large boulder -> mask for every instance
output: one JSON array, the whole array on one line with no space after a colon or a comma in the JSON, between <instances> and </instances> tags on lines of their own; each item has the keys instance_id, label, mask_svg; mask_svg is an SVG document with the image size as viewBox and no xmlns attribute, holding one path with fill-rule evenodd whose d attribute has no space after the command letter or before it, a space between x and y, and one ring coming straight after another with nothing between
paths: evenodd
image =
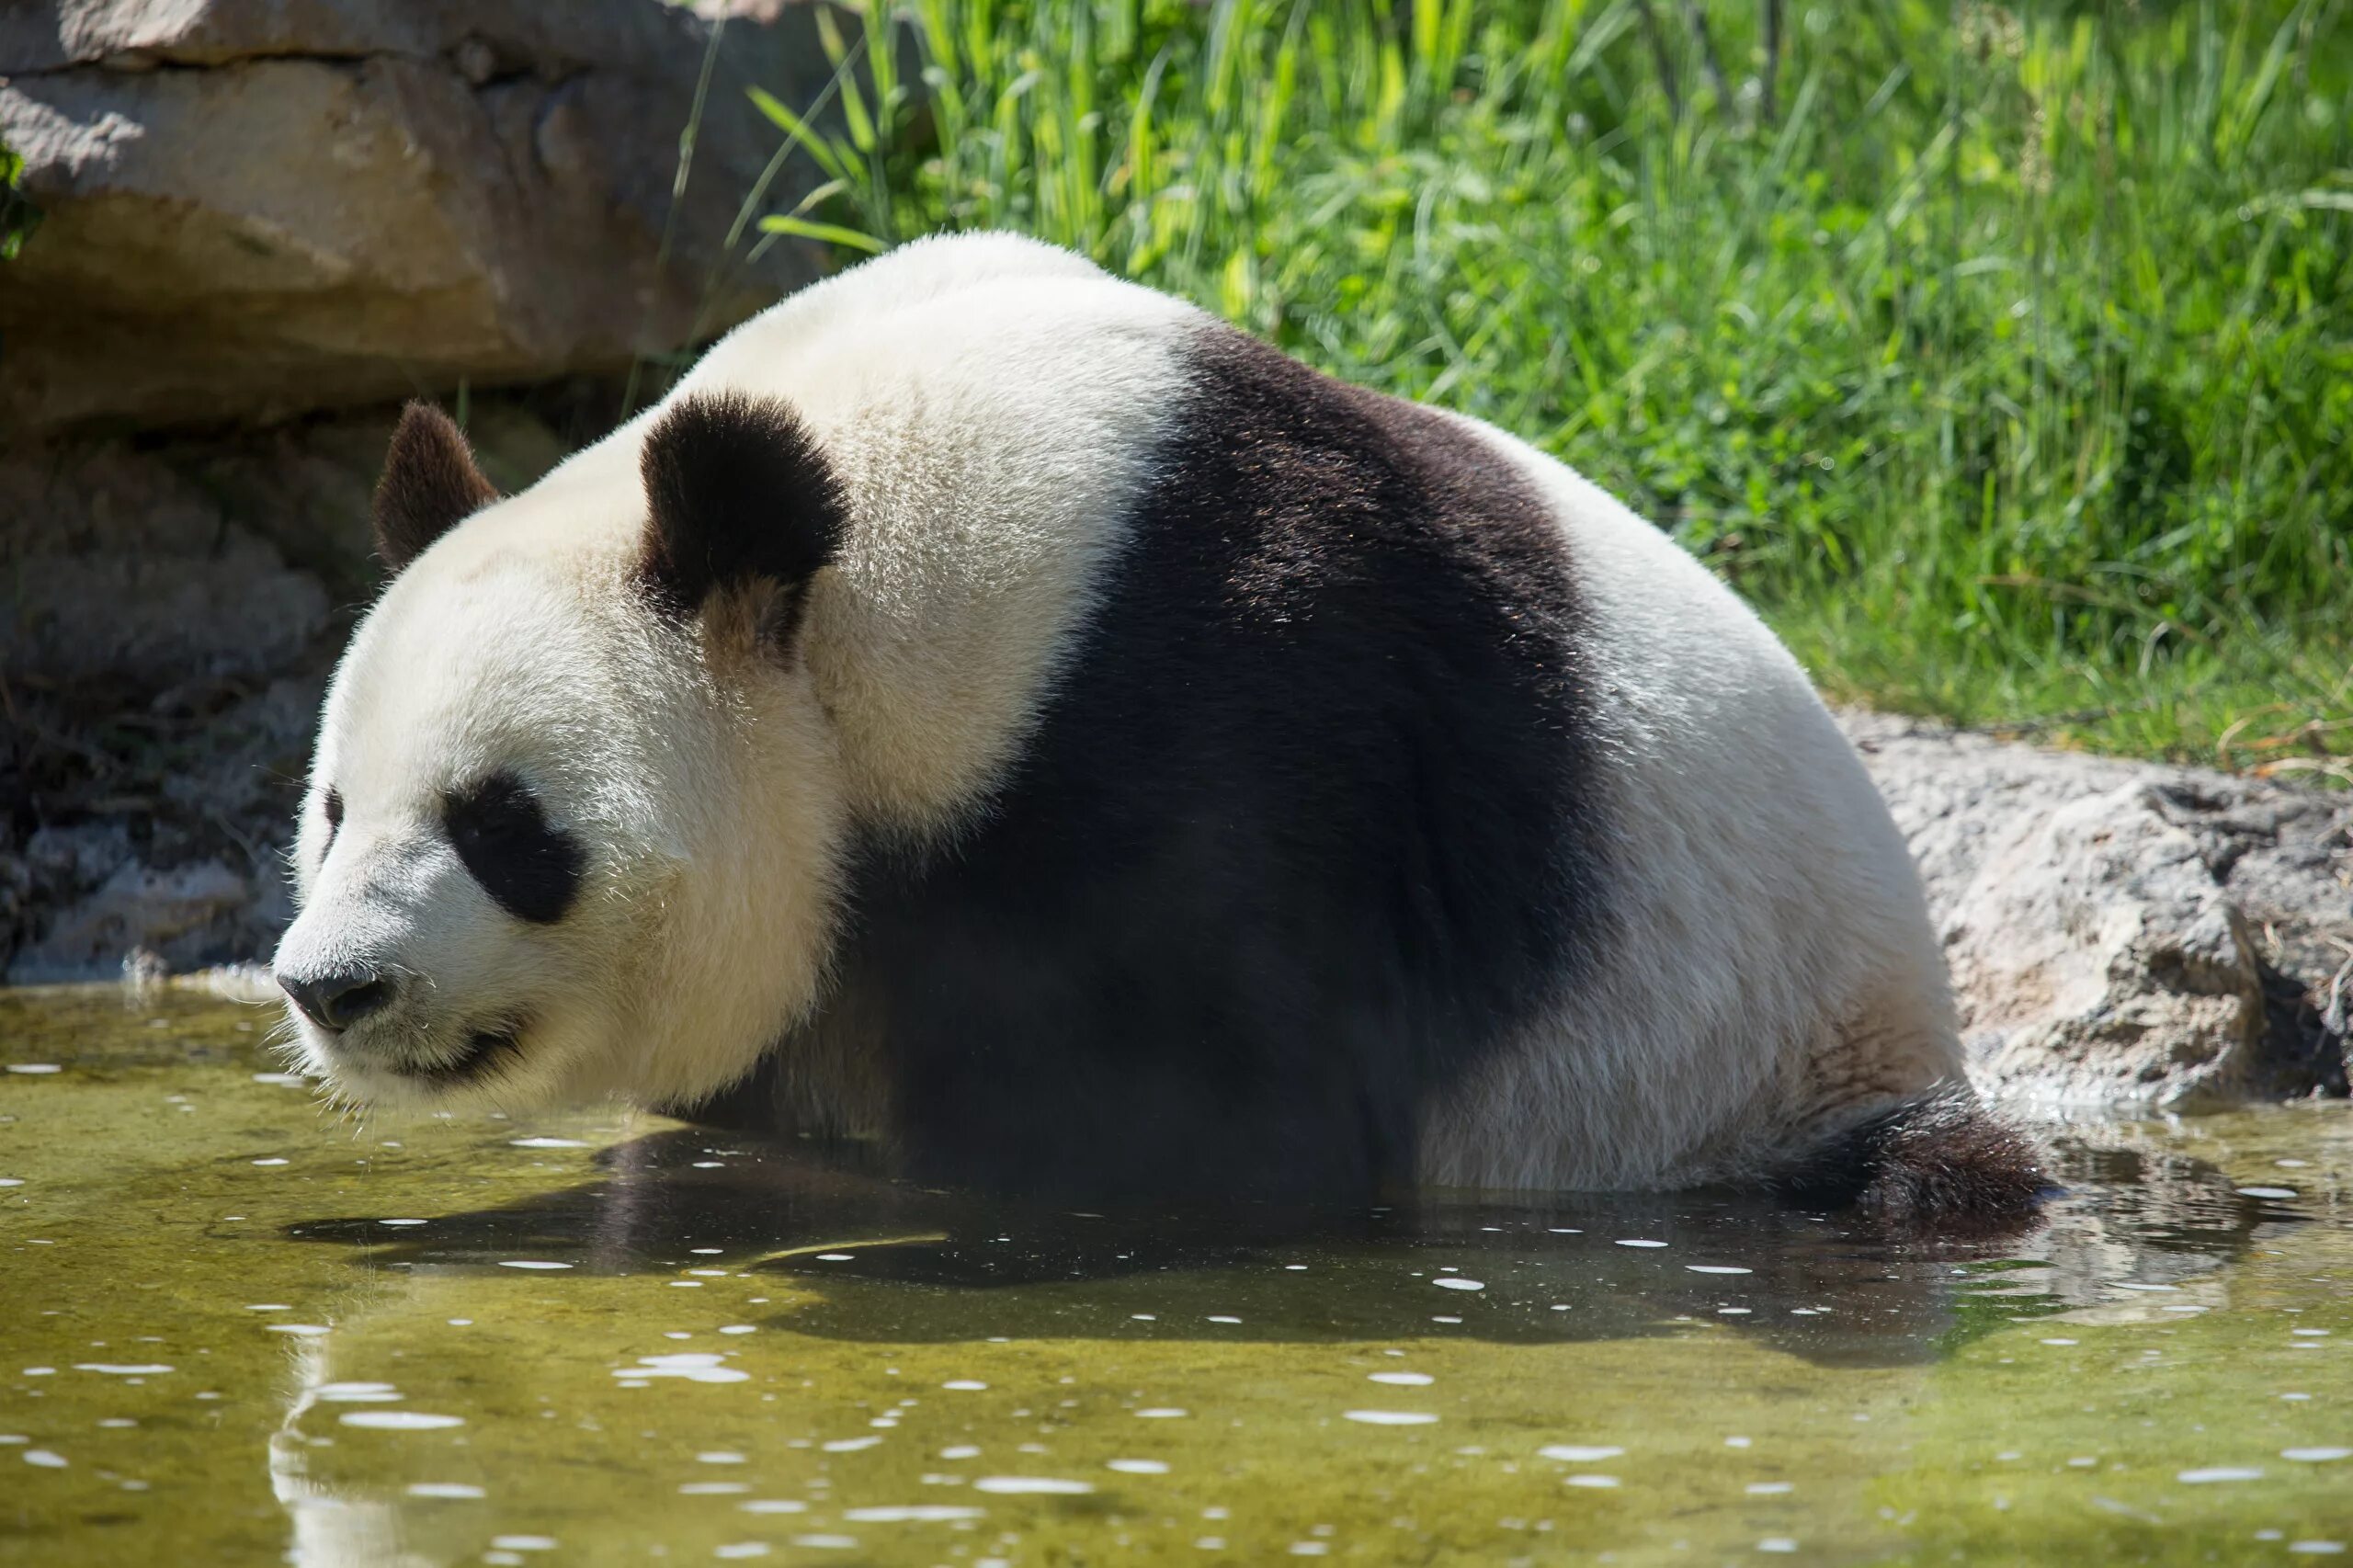
<instances>
[{"instance_id":1,"label":"large boulder","mask_svg":"<svg viewBox=\"0 0 2353 1568\"><path fill-rule=\"evenodd\" d=\"M1946 944L1974 1076L1994 1091L2064 1103L2200 1109L2252 1097L2347 1092L2347 1008L2353 1004L2353 796L2300 790L2256 778L2052 752L1882 716L1851 713L1845 721L1913 848Z\"/></svg>"},{"instance_id":2,"label":"large boulder","mask_svg":"<svg viewBox=\"0 0 2353 1568\"><path fill-rule=\"evenodd\" d=\"M749 256L759 231L739 219L785 139L748 101L748 85L807 107L832 74L806 5L771 6L722 19L654 0L17 0L0 6L0 141L25 159L24 188L46 218L0 281L0 436L93 426L121 427L256 420L450 388L615 370L715 332L813 275L816 257L794 242ZM767 183L754 215L791 200L811 183L809 159L795 153ZM680 139L695 122L691 165L678 200Z\"/></svg>"}]
</instances>

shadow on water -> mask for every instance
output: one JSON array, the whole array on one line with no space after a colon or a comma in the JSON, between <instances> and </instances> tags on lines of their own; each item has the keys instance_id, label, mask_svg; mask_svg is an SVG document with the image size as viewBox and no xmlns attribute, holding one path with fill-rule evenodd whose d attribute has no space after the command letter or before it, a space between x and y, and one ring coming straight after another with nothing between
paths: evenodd
<instances>
[{"instance_id":1,"label":"shadow on water","mask_svg":"<svg viewBox=\"0 0 2353 1568\"><path fill-rule=\"evenodd\" d=\"M2111 1301L2114 1288L2167 1292L2242 1256L2262 1226L2298 1222L2292 1212L2239 1192L2213 1167L2179 1154L2066 1138L2055 1147L2063 1184L2040 1233L2004 1246L1959 1249L1904 1244L1742 1194L1572 1194L1540 1204L1441 1194L1371 1210L1285 1210L1265 1205L1095 1212L1036 1207L898 1183L794 1146L686 1128L642 1137L602 1152L599 1178L506 1206L445 1214L390 1231L377 1217L308 1220L285 1227L289 1238L361 1248L368 1264L430 1272L492 1270L503 1260L527 1256L607 1276L654 1275L704 1265L790 1282L801 1297L779 1327L846 1342L880 1343L1131 1336L1146 1324L1154 1337L1336 1344L1438 1333L1500 1344L1645 1338L1709 1320L1821 1366L1894 1366L1926 1361L2000 1324Z\"/></svg>"}]
</instances>

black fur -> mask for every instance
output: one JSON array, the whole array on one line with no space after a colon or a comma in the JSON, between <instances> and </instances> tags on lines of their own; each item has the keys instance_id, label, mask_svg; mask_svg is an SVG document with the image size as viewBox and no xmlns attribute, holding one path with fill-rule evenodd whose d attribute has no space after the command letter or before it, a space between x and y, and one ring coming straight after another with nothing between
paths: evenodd
<instances>
[{"instance_id":1,"label":"black fur","mask_svg":"<svg viewBox=\"0 0 2353 1568\"><path fill-rule=\"evenodd\" d=\"M1966 1088L1954 1087L1889 1109L1841 1132L1779 1173L1773 1186L1792 1202L1813 1207L1854 1210L1866 1220L1892 1230L1962 1236L1998 1236L2021 1233L2036 1224L2040 1199L2051 1188L2044 1154L2022 1132L1987 1113Z\"/></svg>"},{"instance_id":2,"label":"black fur","mask_svg":"<svg viewBox=\"0 0 2353 1568\"><path fill-rule=\"evenodd\" d=\"M899 1148L919 1176L1055 1192L1357 1195L1415 1176L1416 1109L1472 1070L1571 979L1607 906L1603 836L1586 786L1594 774L1574 592L1557 525L1499 457L1440 415L1327 380L1241 335L1217 327L1192 343L1193 373L1121 557L1041 722L983 822L947 851L918 858L872 846L859 865L834 996L812 1028L885 1062ZM814 1042L787 1040L779 1064Z\"/></svg>"},{"instance_id":3,"label":"black fur","mask_svg":"<svg viewBox=\"0 0 2353 1568\"><path fill-rule=\"evenodd\" d=\"M652 520L639 570L640 583L664 612L682 619L694 616L712 592L764 582L795 590L835 555L845 524L846 504L841 487L813 435L792 409L780 401L727 393L688 397L664 415L648 433L640 460Z\"/></svg>"},{"instance_id":4,"label":"black fur","mask_svg":"<svg viewBox=\"0 0 2353 1568\"><path fill-rule=\"evenodd\" d=\"M441 410L422 401L407 403L390 442L384 470L373 496L373 527L378 551L390 573L397 574L458 522L499 498L498 492L479 471L464 436Z\"/></svg>"},{"instance_id":5,"label":"black fur","mask_svg":"<svg viewBox=\"0 0 2353 1568\"><path fill-rule=\"evenodd\" d=\"M538 801L517 777L500 771L450 795L444 802L445 830L469 872L495 903L519 920L551 926L562 919L576 897L585 858L574 836L549 824Z\"/></svg>"}]
</instances>

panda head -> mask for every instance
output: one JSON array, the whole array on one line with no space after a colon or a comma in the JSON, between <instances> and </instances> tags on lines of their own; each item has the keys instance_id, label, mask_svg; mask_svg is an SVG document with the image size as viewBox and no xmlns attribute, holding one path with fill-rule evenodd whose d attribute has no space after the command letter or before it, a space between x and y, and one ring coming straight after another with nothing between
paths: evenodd
<instances>
[{"instance_id":1,"label":"panda head","mask_svg":"<svg viewBox=\"0 0 2353 1568\"><path fill-rule=\"evenodd\" d=\"M394 579L358 628L329 689L294 854L299 912L273 960L302 1064L360 1104L514 1106L613 1095L647 1106L692 1103L739 1077L813 995L831 925L841 789L835 748L797 648L812 578L833 558L845 523L843 496L813 437L784 403L722 395L679 400L572 460L520 495L500 498L446 416L413 404L396 430L374 506L378 547Z\"/></svg>"}]
</instances>

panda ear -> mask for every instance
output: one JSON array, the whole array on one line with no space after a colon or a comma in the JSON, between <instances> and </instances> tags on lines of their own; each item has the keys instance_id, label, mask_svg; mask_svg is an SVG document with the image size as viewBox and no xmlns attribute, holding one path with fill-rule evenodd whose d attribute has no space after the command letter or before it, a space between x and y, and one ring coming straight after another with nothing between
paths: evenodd
<instances>
[{"instance_id":1,"label":"panda ear","mask_svg":"<svg viewBox=\"0 0 2353 1568\"><path fill-rule=\"evenodd\" d=\"M479 471L464 437L448 416L432 404L419 401L408 403L392 437L383 472L373 496L373 523L378 551L391 573L397 574L460 520L499 498L499 493Z\"/></svg>"},{"instance_id":2,"label":"panda ear","mask_svg":"<svg viewBox=\"0 0 2353 1568\"><path fill-rule=\"evenodd\" d=\"M790 406L779 400L722 393L685 397L653 423L642 449L641 467L651 520L638 571L640 585L662 612L681 619L694 617L712 593L763 583L795 590L835 557L846 528L845 493L813 433Z\"/></svg>"}]
</instances>

